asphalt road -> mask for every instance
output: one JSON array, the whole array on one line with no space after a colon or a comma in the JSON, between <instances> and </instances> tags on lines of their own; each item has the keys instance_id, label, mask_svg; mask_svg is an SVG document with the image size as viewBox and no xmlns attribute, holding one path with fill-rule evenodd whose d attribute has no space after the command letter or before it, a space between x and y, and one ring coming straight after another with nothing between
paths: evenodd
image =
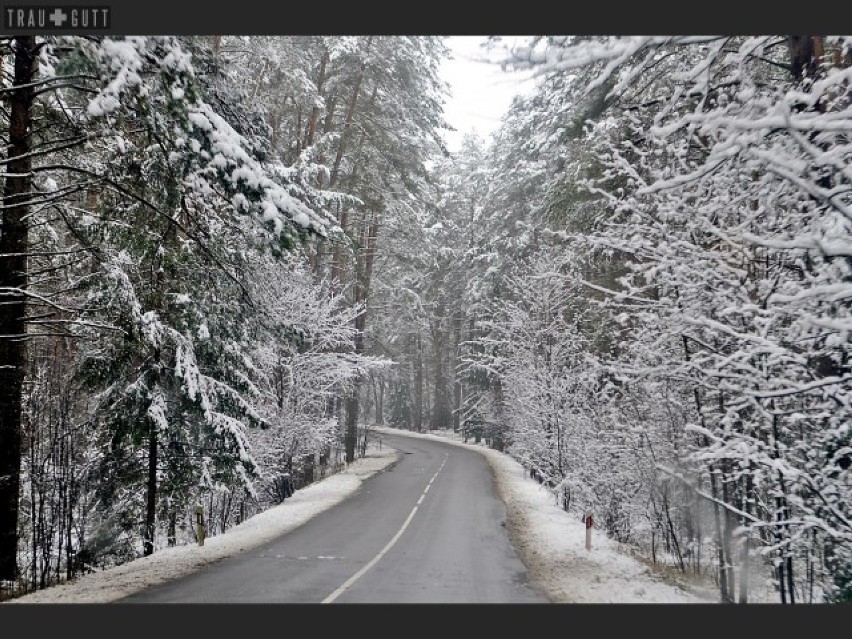
<instances>
[{"instance_id":1,"label":"asphalt road","mask_svg":"<svg viewBox=\"0 0 852 639\"><path fill-rule=\"evenodd\" d=\"M488 462L478 453L432 440L383 435L384 444L402 451L400 462L366 481L354 495L273 542L216 563L190 575L121 599L121 603L546 603L547 599L528 584L525 569L512 548L504 525L506 509L498 498Z\"/></svg>"}]
</instances>

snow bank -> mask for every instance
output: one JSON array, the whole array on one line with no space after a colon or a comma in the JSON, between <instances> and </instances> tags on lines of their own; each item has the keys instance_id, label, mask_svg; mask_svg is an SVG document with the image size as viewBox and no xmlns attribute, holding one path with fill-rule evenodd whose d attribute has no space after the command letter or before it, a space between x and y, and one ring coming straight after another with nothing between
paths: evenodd
<instances>
[{"instance_id":1,"label":"snow bank","mask_svg":"<svg viewBox=\"0 0 852 639\"><path fill-rule=\"evenodd\" d=\"M221 534L207 539L204 546L191 545L162 549L149 556L102 571L83 576L71 582L43 590L12 600L7 603L104 603L114 601L144 589L191 573L212 562L226 558L266 543L294 529L348 497L368 478L386 468L398 459L399 453L387 446L380 450L368 450L367 456L352 463L345 470L299 490L282 504L258 514Z\"/></svg>"},{"instance_id":2,"label":"snow bank","mask_svg":"<svg viewBox=\"0 0 852 639\"><path fill-rule=\"evenodd\" d=\"M506 506L508 525L512 541L531 578L553 602L564 603L708 603L716 601L711 594L702 597L665 582L646 565L628 554L622 545L606 537L599 528L594 529L592 551L585 550L585 526L579 519L555 504L553 495L544 487L528 477L523 467L508 455L481 445L466 444L455 434L433 435L386 428L375 428L380 432L435 440L475 450L485 456L493 469L499 493Z\"/></svg>"}]
</instances>

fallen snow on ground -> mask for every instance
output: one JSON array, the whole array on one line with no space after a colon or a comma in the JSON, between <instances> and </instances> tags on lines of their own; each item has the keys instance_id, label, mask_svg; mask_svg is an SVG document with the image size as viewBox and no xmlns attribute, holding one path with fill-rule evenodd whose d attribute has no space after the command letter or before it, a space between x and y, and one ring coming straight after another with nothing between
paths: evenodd
<instances>
[{"instance_id":1,"label":"fallen snow on ground","mask_svg":"<svg viewBox=\"0 0 852 639\"><path fill-rule=\"evenodd\" d=\"M507 522L513 543L531 578L552 601L562 603L707 603L715 601L712 597L705 598L668 583L652 572L649 567L628 554L626 548L605 536L600 529L594 529L592 550L585 550L585 526L579 519L556 505L552 493L529 477L522 466L508 455L481 445L463 443L456 434L443 435L425 434L386 428L377 428L378 432L431 439L475 450L485 456L493 469L499 493L506 506Z\"/></svg>"},{"instance_id":2,"label":"fallen snow on ground","mask_svg":"<svg viewBox=\"0 0 852 639\"><path fill-rule=\"evenodd\" d=\"M379 450L369 449L366 457L356 460L344 470L299 490L282 504L258 514L222 534L207 539L204 546L190 545L162 549L149 556L102 571L83 576L72 582L43 590L12 600L7 603L104 603L117 600L149 587L189 574L208 564L264 544L302 525L313 517L337 504L353 493L368 478L386 468L398 459L400 453L388 447Z\"/></svg>"}]
</instances>

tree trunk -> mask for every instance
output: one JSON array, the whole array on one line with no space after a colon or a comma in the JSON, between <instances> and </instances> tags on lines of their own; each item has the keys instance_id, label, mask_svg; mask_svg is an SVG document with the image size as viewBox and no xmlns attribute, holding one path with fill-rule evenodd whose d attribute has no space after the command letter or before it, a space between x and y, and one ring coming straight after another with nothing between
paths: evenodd
<instances>
[{"instance_id":1,"label":"tree trunk","mask_svg":"<svg viewBox=\"0 0 852 639\"><path fill-rule=\"evenodd\" d=\"M358 378L354 381L352 390L345 400L345 459L347 463L353 462L355 458L355 452L357 444L357 424L359 408L359 393L362 379ZM361 313L355 320L356 331L355 342L355 353L360 354L363 352L363 331L365 324L365 313Z\"/></svg>"},{"instance_id":2,"label":"tree trunk","mask_svg":"<svg viewBox=\"0 0 852 639\"><path fill-rule=\"evenodd\" d=\"M333 126L333 121L337 98L333 93L329 98L326 107L326 114L323 123L323 133L326 134L332 130Z\"/></svg>"},{"instance_id":3,"label":"tree trunk","mask_svg":"<svg viewBox=\"0 0 852 639\"><path fill-rule=\"evenodd\" d=\"M746 532L743 536L741 549L740 568L741 572L740 577L739 604L746 604L748 600L749 562L749 545L750 533ZM744 485L741 509L745 514L750 514L750 497L752 489L751 473L746 473L744 480ZM744 528L747 523L746 519L742 517L741 523Z\"/></svg>"},{"instance_id":4,"label":"tree trunk","mask_svg":"<svg viewBox=\"0 0 852 639\"><path fill-rule=\"evenodd\" d=\"M337 242L332 255L331 276L332 283L341 281L343 274L343 243ZM345 140L341 139L330 180L329 189L338 184L340 163L347 145ZM348 135L347 131L354 118L357 94L360 88L361 78L360 75L347 112L344 127L343 136ZM348 232L350 209L346 208L340 214L338 222L340 227L344 234ZM358 159L366 139L366 132L362 131L354 157ZM346 181L349 185L354 183L358 167L356 163ZM378 87L374 87L367 109L371 108L375 100ZM355 250L359 250L356 245Z\"/></svg>"},{"instance_id":5,"label":"tree trunk","mask_svg":"<svg viewBox=\"0 0 852 639\"><path fill-rule=\"evenodd\" d=\"M72 474L70 492L70 499L71 505L68 510L67 533L65 553L66 557L66 579L71 580L74 575L73 559L74 553L74 549L72 543L72 533L74 524L73 507L76 501L76 490L74 484L74 479Z\"/></svg>"},{"instance_id":6,"label":"tree trunk","mask_svg":"<svg viewBox=\"0 0 852 639\"><path fill-rule=\"evenodd\" d=\"M696 493L694 502L695 522L695 538L696 542L695 551L695 574L700 574L701 568L701 560L702 538L703 531L701 525L702 521L700 507L699 495Z\"/></svg>"},{"instance_id":7,"label":"tree trunk","mask_svg":"<svg viewBox=\"0 0 852 639\"><path fill-rule=\"evenodd\" d=\"M157 458L158 428L156 423L153 419L149 419L148 456L148 476L146 488L146 512L143 551L144 557L154 553L154 544L156 520L157 476Z\"/></svg>"},{"instance_id":8,"label":"tree trunk","mask_svg":"<svg viewBox=\"0 0 852 639\"><path fill-rule=\"evenodd\" d=\"M459 370L461 355L461 350L462 332L464 320L464 315L461 310L457 310L454 314L453 322L454 338L453 361L453 432L459 432L460 426L461 407L462 399L462 383Z\"/></svg>"},{"instance_id":9,"label":"tree trunk","mask_svg":"<svg viewBox=\"0 0 852 639\"><path fill-rule=\"evenodd\" d=\"M789 603L795 603L792 553L788 542L786 551L781 544L779 550L781 554L782 562L779 574L782 603L786 603L784 592L786 576L786 585L789 596ZM789 509L786 499L787 491L783 475L779 469L778 480L780 489L776 501L776 519L783 521L789 521ZM778 415L775 411L774 401L771 404L773 441L775 458L780 460L781 456L779 445ZM778 542L782 542L785 536L789 541L790 536L789 529L789 524L780 524L776 526Z\"/></svg>"},{"instance_id":10,"label":"tree trunk","mask_svg":"<svg viewBox=\"0 0 852 639\"><path fill-rule=\"evenodd\" d=\"M413 366L414 382L414 396L412 422L413 429L419 433L422 429L423 407L423 375L422 346L421 337L418 331L415 342L416 353Z\"/></svg>"},{"instance_id":11,"label":"tree trunk","mask_svg":"<svg viewBox=\"0 0 852 639\"><path fill-rule=\"evenodd\" d=\"M321 110L320 107L315 104L312 109L308 122L303 149L313 145L318 121ZM317 98L321 98L326 76L326 70L329 59L329 51L326 49L323 54L318 73L316 86L317 90Z\"/></svg>"},{"instance_id":12,"label":"tree trunk","mask_svg":"<svg viewBox=\"0 0 852 639\"><path fill-rule=\"evenodd\" d=\"M33 87L29 86L36 74L37 47L34 36L20 36L15 39L14 75L13 86L19 87L10 94L9 155L12 159L5 163L6 176L3 197L2 225L0 229L0 318L0 580L11 580L17 577L18 512L21 456L23 384L27 354L25 335L25 296L23 292L27 287L28 212L31 193L30 129L32 117Z\"/></svg>"},{"instance_id":13,"label":"tree trunk","mask_svg":"<svg viewBox=\"0 0 852 639\"><path fill-rule=\"evenodd\" d=\"M432 323L432 336L434 369L433 410L431 414L430 426L434 430L448 427L450 420L450 411L447 393L447 384L444 372L443 350L444 334L442 327L444 312L443 303L438 303L436 310L436 316Z\"/></svg>"},{"instance_id":14,"label":"tree trunk","mask_svg":"<svg viewBox=\"0 0 852 639\"><path fill-rule=\"evenodd\" d=\"M718 553L718 557L720 588L721 599L725 602L730 602L733 594L728 592L727 566L726 557L723 546L723 538L720 507L715 500L713 503L714 513L714 521ZM718 492L715 471L711 464L709 469L711 488L711 494L714 500L718 498Z\"/></svg>"},{"instance_id":15,"label":"tree trunk","mask_svg":"<svg viewBox=\"0 0 852 639\"><path fill-rule=\"evenodd\" d=\"M345 435L344 439L345 447L345 459L346 463L354 462L357 443L357 425L359 409L359 394L362 380L358 376L353 383L353 387L345 399ZM365 324L365 310L354 320L356 329L354 351L357 355L363 352L363 331ZM359 288L356 276L355 294L356 298L355 303L359 303Z\"/></svg>"},{"instance_id":16,"label":"tree trunk","mask_svg":"<svg viewBox=\"0 0 852 639\"><path fill-rule=\"evenodd\" d=\"M711 489L711 496L713 497L714 521L718 553L720 595L723 602L732 602L733 594L728 591L727 566L725 553L723 547L723 535L722 531L720 505L715 501L719 496L714 465L708 464ZM706 421L699 391L697 387L693 387L693 396L698 416L702 427L706 429ZM682 336L682 341L685 361L690 361L690 356L686 336ZM709 440L705 434L704 439L704 445L709 447Z\"/></svg>"},{"instance_id":17,"label":"tree trunk","mask_svg":"<svg viewBox=\"0 0 852 639\"><path fill-rule=\"evenodd\" d=\"M816 74L817 64L814 43L814 36L806 35L789 35L790 61L790 70L795 80L801 80L803 75L808 77L812 77Z\"/></svg>"},{"instance_id":18,"label":"tree trunk","mask_svg":"<svg viewBox=\"0 0 852 639\"><path fill-rule=\"evenodd\" d=\"M354 304L364 302L364 310L355 320L355 337L354 352L359 355L364 353L364 334L368 309L369 293L380 223L377 214L373 214L370 224L365 224L365 229L361 238L360 245L363 249L361 264L359 269L359 254L355 253L354 296ZM357 420L359 409L359 393L362 380L358 377L355 381L353 390L346 402L346 428L345 432L346 452L346 461L350 462L354 460L357 441Z\"/></svg>"},{"instance_id":19,"label":"tree trunk","mask_svg":"<svg viewBox=\"0 0 852 639\"><path fill-rule=\"evenodd\" d=\"M170 506L168 523L167 538L168 547L173 547L177 545L176 534L177 511L174 505Z\"/></svg>"},{"instance_id":20,"label":"tree trunk","mask_svg":"<svg viewBox=\"0 0 852 639\"><path fill-rule=\"evenodd\" d=\"M381 398L379 392L379 385L374 375L371 378L371 384L373 393L374 415L374 422L378 425L383 425L383 416L382 414L383 410Z\"/></svg>"},{"instance_id":21,"label":"tree trunk","mask_svg":"<svg viewBox=\"0 0 852 639\"><path fill-rule=\"evenodd\" d=\"M357 76L355 82L346 113L337 152L331 173L329 188L332 188L337 182L340 167L348 142L351 125L353 121L358 98L362 84L366 64L362 63L361 67ZM370 36L367 41L366 52L369 52L374 36Z\"/></svg>"},{"instance_id":22,"label":"tree trunk","mask_svg":"<svg viewBox=\"0 0 852 639\"><path fill-rule=\"evenodd\" d=\"M652 561L655 565L657 563L656 558L655 530L655 526L652 524L651 535L651 547Z\"/></svg>"},{"instance_id":23,"label":"tree trunk","mask_svg":"<svg viewBox=\"0 0 852 639\"><path fill-rule=\"evenodd\" d=\"M332 254L332 259L330 277L332 283L340 283L343 278L343 269L344 271L342 242L338 242L336 245ZM347 233L349 224L349 208L342 210L339 216L338 223L344 235Z\"/></svg>"},{"instance_id":24,"label":"tree trunk","mask_svg":"<svg viewBox=\"0 0 852 639\"><path fill-rule=\"evenodd\" d=\"M32 554L31 570L30 571L31 577L30 586L34 591L37 586L37 563L35 559L37 555L38 547L38 540L37 527L36 523L38 514L36 508L36 482L31 479L30 483L30 510L31 546L30 550ZM29 449L29 461L31 470L36 468L36 433L35 429L31 429L30 434Z\"/></svg>"},{"instance_id":25,"label":"tree trunk","mask_svg":"<svg viewBox=\"0 0 852 639\"><path fill-rule=\"evenodd\" d=\"M678 541L676 532L671 517L667 491L663 496L663 505L669 532L681 572L685 572L686 570L683 558Z\"/></svg>"},{"instance_id":26,"label":"tree trunk","mask_svg":"<svg viewBox=\"0 0 852 639\"><path fill-rule=\"evenodd\" d=\"M733 603L736 591L736 588L734 571L732 545L731 541L732 519L730 512L726 508L723 512L723 535L722 539L726 560L726 568L725 572L727 579L727 584L726 588L730 601ZM722 467L722 501L728 505L733 501L729 495L728 484L724 479L728 473L728 462L724 461Z\"/></svg>"}]
</instances>

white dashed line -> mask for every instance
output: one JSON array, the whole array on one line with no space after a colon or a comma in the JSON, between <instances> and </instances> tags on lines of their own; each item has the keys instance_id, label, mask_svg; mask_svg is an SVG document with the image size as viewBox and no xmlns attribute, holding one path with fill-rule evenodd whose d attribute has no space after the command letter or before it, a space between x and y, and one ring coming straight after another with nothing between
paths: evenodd
<instances>
[{"instance_id":1,"label":"white dashed line","mask_svg":"<svg viewBox=\"0 0 852 639\"><path fill-rule=\"evenodd\" d=\"M402 526L388 543L374 558L351 577L343 584L320 603L331 603L341 595L382 558L395 544L405 531L412 520L430 487L446 463L448 457L447 453L443 462L429 482L420 497Z\"/></svg>"}]
</instances>

